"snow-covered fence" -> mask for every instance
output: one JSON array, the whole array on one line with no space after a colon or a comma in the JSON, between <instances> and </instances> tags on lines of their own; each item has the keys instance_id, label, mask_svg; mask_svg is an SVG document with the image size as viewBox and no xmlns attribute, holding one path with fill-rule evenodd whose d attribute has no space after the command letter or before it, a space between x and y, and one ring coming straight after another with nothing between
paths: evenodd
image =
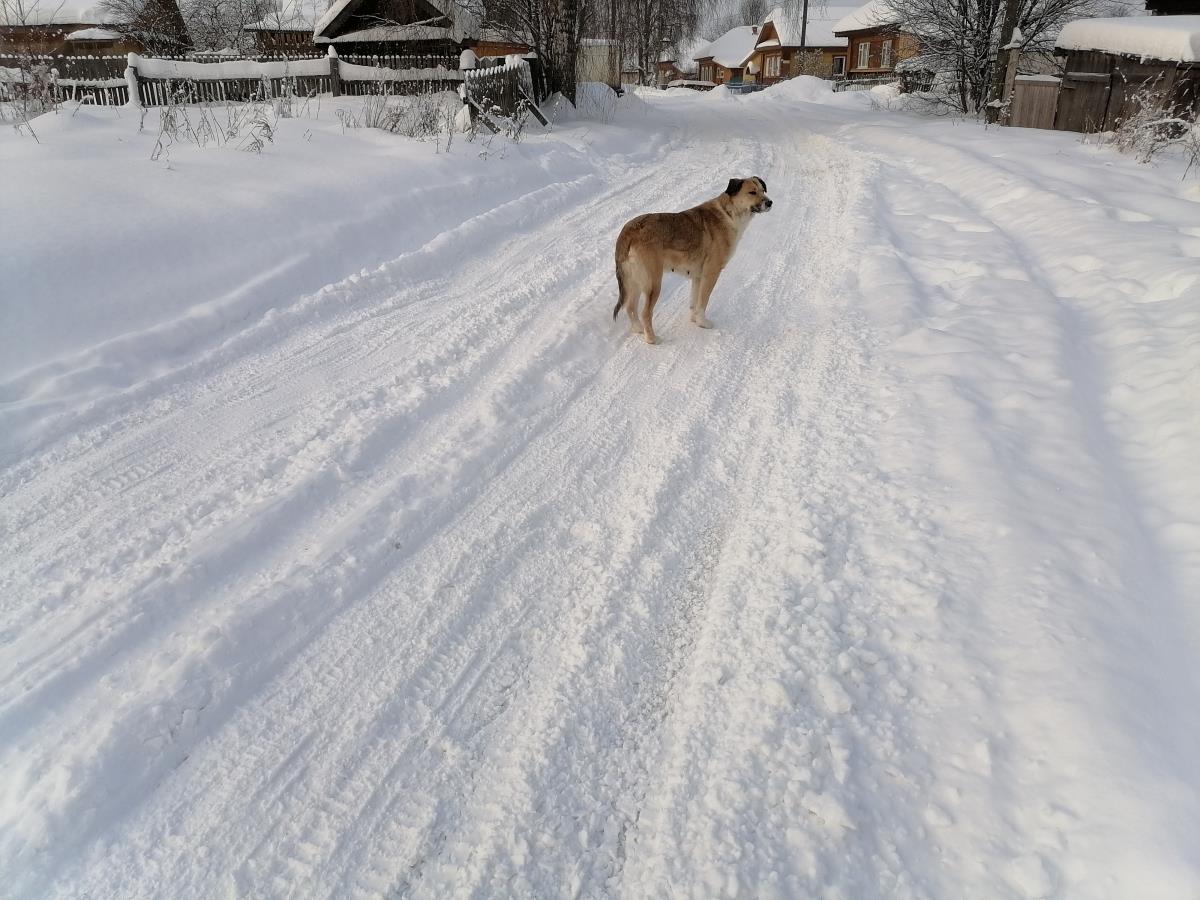
<instances>
[{"instance_id":1,"label":"snow-covered fence","mask_svg":"<svg viewBox=\"0 0 1200 900\"><path fill-rule=\"evenodd\" d=\"M456 69L450 69L440 65L436 67L415 69L399 69L363 66L341 60L331 54L329 65L338 73L333 85L334 93L359 96L380 93L397 95L456 90L464 78L464 73Z\"/></svg>"},{"instance_id":2,"label":"snow-covered fence","mask_svg":"<svg viewBox=\"0 0 1200 900\"><path fill-rule=\"evenodd\" d=\"M326 58L269 61L237 60L210 62L163 59L129 54L126 78L132 90L135 85L139 103L144 106L165 105L172 100L187 102L207 102L240 101L256 97L269 98L290 94L300 96L331 92L330 65Z\"/></svg>"},{"instance_id":3,"label":"snow-covered fence","mask_svg":"<svg viewBox=\"0 0 1200 900\"><path fill-rule=\"evenodd\" d=\"M865 91L879 85L893 83L900 79L895 76L884 76L880 77L866 77L833 81L833 92L842 92Z\"/></svg>"},{"instance_id":4,"label":"snow-covered fence","mask_svg":"<svg viewBox=\"0 0 1200 900\"><path fill-rule=\"evenodd\" d=\"M323 94L413 94L457 89L464 77L448 57L435 55L374 57L352 56L340 59L335 55L299 58L224 59L190 59L127 55L102 57L0 56L0 100L12 100L24 91L32 70L43 65L51 74L57 101L80 100L101 105L123 105L130 101L130 90L141 106L161 106L171 102L202 103ZM377 60L413 64L400 68L362 64L357 60Z\"/></svg>"},{"instance_id":5,"label":"snow-covered fence","mask_svg":"<svg viewBox=\"0 0 1200 900\"><path fill-rule=\"evenodd\" d=\"M536 104L532 72L528 63L518 56L509 56L503 65L479 69L465 70L462 95L471 112L472 120L479 116L492 131L498 130L490 118L497 115L513 119L525 111L531 113L543 124L548 124Z\"/></svg>"}]
</instances>

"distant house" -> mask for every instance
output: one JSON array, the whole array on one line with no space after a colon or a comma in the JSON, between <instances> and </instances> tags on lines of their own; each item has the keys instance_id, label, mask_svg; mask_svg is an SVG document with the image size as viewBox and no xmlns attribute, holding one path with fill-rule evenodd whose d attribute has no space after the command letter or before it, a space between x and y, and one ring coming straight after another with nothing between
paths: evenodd
<instances>
[{"instance_id":1,"label":"distant house","mask_svg":"<svg viewBox=\"0 0 1200 900\"><path fill-rule=\"evenodd\" d=\"M847 39L847 78L856 78L886 76L895 73L899 63L916 55L919 48L917 39L904 31L898 17L885 0L872 0L843 18L832 27L834 35Z\"/></svg>"},{"instance_id":2,"label":"distant house","mask_svg":"<svg viewBox=\"0 0 1200 900\"><path fill-rule=\"evenodd\" d=\"M335 0L314 25L314 42L321 46L334 46L341 53L377 55L416 54L453 58L455 66L461 50L476 43L482 31L478 17L454 0Z\"/></svg>"},{"instance_id":3,"label":"distant house","mask_svg":"<svg viewBox=\"0 0 1200 900\"><path fill-rule=\"evenodd\" d=\"M99 2L84 0L61 2L57 0L33 0L27 3L0 2L0 54L70 56L113 55L150 49L158 51L181 51L190 49L191 42L176 0L146 0L134 22L121 21L121 17L101 10ZM152 46L148 46L147 32L155 36Z\"/></svg>"},{"instance_id":4,"label":"distant house","mask_svg":"<svg viewBox=\"0 0 1200 900\"><path fill-rule=\"evenodd\" d=\"M656 66L656 80L659 87L664 86L673 81L689 79L695 72L695 66L690 66L685 69L680 66L679 53L673 47L665 46L659 55Z\"/></svg>"},{"instance_id":5,"label":"distant house","mask_svg":"<svg viewBox=\"0 0 1200 900\"><path fill-rule=\"evenodd\" d=\"M762 22L755 48L747 67L759 82L770 84L800 74L833 77L845 75L847 66L847 38L834 35L834 25L853 12L855 7L830 7L820 8L814 3L810 9L810 16L801 41L801 24L799 17L786 13L783 8L776 8Z\"/></svg>"},{"instance_id":6,"label":"distant house","mask_svg":"<svg viewBox=\"0 0 1200 900\"><path fill-rule=\"evenodd\" d=\"M698 67L698 80L702 82L711 82L717 85L741 82L747 65L755 49L759 25L736 26L714 41L698 49L693 57Z\"/></svg>"},{"instance_id":7,"label":"distant house","mask_svg":"<svg viewBox=\"0 0 1200 900\"><path fill-rule=\"evenodd\" d=\"M1154 94L1168 107L1200 116L1200 15L1164 16L1083 19L1068 23L1057 36L1055 54L1065 60L1052 126L1059 130L1092 132L1112 130L1141 107L1139 95Z\"/></svg>"},{"instance_id":8,"label":"distant house","mask_svg":"<svg viewBox=\"0 0 1200 900\"><path fill-rule=\"evenodd\" d=\"M325 3L321 0L274 0L263 19L244 27L244 31L252 38L254 50L259 54L292 53L303 51L318 51L322 49L314 41L314 26L325 11Z\"/></svg>"}]
</instances>

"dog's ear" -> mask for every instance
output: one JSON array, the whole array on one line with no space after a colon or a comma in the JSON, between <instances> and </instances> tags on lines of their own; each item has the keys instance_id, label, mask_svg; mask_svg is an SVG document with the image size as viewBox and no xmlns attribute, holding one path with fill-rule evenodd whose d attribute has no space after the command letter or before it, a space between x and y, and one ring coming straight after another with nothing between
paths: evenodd
<instances>
[{"instance_id":1,"label":"dog's ear","mask_svg":"<svg viewBox=\"0 0 1200 900\"><path fill-rule=\"evenodd\" d=\"M757 179L762 186L764 193L767 191L767 186L764 180L760 177L756 176Z\"/></svg>"},{"instance_id":2,"label":"dog's ear","mask_svg":"<svg viewBox=\"0 0 1200 900\"><path fill-rule=\"evenodd\" d=\"M730 196L734 196L739 192L741 187L744 182L744 179L739 179L735 178L730 180L726 189L725 193Z\"/></svg>"}]
</instances>

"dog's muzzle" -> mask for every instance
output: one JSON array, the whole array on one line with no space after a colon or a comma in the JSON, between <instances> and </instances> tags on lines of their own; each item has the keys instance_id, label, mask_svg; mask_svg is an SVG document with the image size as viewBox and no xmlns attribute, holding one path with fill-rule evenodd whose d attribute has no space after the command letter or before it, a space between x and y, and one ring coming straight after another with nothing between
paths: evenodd
<instances>
[{"instance_id":1,"label":"dog's muzzle","mask_svg":"<svg viewBox=\"0 0 1200 900\"><path fill-rule=\"evenodd\" d=\"M761 213L767 211L773 206L773 202L769 199L764 199L763 201L751 208L754 213Z\"/></svg>"}]
</instances>

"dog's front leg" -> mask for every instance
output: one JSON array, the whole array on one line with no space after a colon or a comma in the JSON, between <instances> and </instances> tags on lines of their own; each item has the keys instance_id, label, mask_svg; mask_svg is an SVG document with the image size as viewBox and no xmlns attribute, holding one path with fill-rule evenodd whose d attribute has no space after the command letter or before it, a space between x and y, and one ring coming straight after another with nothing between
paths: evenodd
<instances>
[{"instance_id":1,"label":"dog's front leg","mask_svg":"<svg viewBox=\"0 0 1200 900\"><path fill-rule=\"evenodd\" d=\"M720 273L719 269L715 272L703 272L698 280L693 281L693 302L692 321L701 328L712 328L713 324L705 315L707 306L713 289Z\"/></svg>"}]
</instances>

